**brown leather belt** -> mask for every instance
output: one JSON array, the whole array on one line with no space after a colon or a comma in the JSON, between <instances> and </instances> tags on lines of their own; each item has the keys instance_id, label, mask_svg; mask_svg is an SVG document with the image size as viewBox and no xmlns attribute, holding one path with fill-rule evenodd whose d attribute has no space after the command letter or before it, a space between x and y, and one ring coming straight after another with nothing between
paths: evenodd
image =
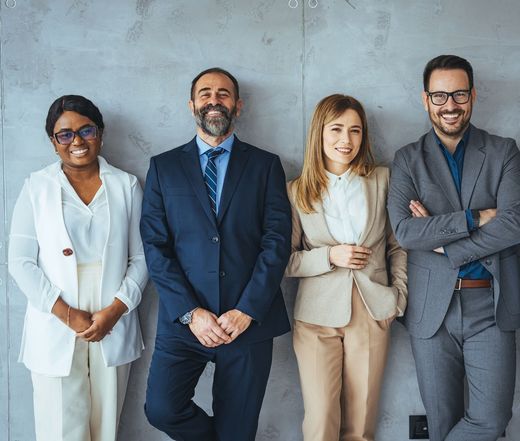
<instances>
[{"instance_id":1,"label":"brown leather belt","mask_svg":"<svg viewBox=\"0 0 520 441\"><path fill-rule=\"evenodd\" d=\"M468 288L490 288L491 286L491 280L487 279L464 279L458 278L456 282L455 289L453 290L457 291Z\"/></svg>"}]
</instances>

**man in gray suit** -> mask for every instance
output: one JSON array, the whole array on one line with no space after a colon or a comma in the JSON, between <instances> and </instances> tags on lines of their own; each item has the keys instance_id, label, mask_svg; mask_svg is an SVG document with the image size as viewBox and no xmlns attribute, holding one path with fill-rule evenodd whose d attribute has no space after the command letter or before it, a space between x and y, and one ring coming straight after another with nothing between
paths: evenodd
<instances>
[{"instance_id":1,"label":"man in gray suit","mask_svg":"<svg viewBox=\"0 0 520 441\"><path fill-rule=\"evenodd\" d=\"M430 60L424 71L423 103L434 128L418 140L398 150L394 160L388 200L389 216L397 239L402 247L408 249L408 307L405 317L405 324L410 333L421 395L427 412L431 441L496 441L511 419L515 378L515 329L520 328L520 254L516 244L520 242L520 155L515 140L492 135L471 125L470 118L476 97L472 68L467 60L453 55L443 55ZM468 389L468 401L464 402L464 380L466 376Z\"/></svg>"}]
</instances>

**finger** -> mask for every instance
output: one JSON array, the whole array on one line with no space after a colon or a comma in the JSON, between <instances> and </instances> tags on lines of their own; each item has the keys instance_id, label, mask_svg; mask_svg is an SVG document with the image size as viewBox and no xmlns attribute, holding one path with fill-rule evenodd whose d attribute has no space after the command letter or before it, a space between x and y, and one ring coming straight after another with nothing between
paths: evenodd
<instances>
[{"instance_id":1,"label":"finger","mask_svg":"<svg viewBox=\"0 0 520 441\"><path fill-rule=\"evenodd\" d=\"M349 264L347 267L347 268L354 269L362 269L366 267L366 265L353 264Z\"/></svg>"},{"instance_id":2,"label":"finger","mask_svg":"<svg viewBox=\"0 0 520 441\"><path fill-rule=\"evenodd\" d=\"M372 251L368 248L360 246L354 246L353 245L352 250L354 253L359 253L363 255L367 255L372 253Z\"/></svg>"},{"instance_id":3,"label":"finger","mask_svg":"<svg viewBox=\"0 0 520 441\"><path fill-rule=\"evenodd\" d=\"M229 332L226 332L221 326L217 325L216 325L211 328L211 331L222 339L222 340L227 341L229 338ZM233 328L232 323L228 323L225 328Z\"/></svg>"},{"instance_id":4,"label":"finger","mask_svg":"<svg viewBox=\"0 0 520 441\"><path fill-rule=\"evenodd\" d=\"M353 258L355 259L350 259L348 262L348 264L359 265L367 265L368 263L369 262L365 259L357 259Z\"/></svg>"},{"instance_id":5,"label":"finger","mask_svg":"<svg viewBox=\"0 0 520 441\"><path fill-rule=\"evenodd\" d=\"M225 339L221 337L211 330L207 335L206 333L206 337L210 339L212 343L216 343L220 344L223 343L229 339L229 337L226 333L226 339Z\"/></svg>"}]
</instances>

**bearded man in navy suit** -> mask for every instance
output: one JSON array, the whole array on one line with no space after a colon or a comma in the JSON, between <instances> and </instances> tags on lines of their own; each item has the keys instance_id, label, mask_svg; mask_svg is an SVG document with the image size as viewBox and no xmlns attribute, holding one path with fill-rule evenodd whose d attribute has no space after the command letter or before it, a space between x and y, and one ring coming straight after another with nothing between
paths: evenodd
<instances>
[{"instance_id":1,"label":"bearded man in navy suit","mask_svg":"<svg viewBox=\"0 0 520 441\"><path fill-rule=\"evenodd\" d=\"M160 298L156 343L149 373L145 412L151 424L178 441L254 441L258 419L271 365L273 338L289 331L290 327L280 287L280 283L290 254L291 214L285 186L285 176L278 156L240 141L233 132L234 122L242 110L238 81L228 72L218 67L202 71L192 82L189 106L197 124L197 136L188 143L152 158L145 185L141 224L141 231L148 268ZM213 386L213 417L209 416L193 402L195 386L209 361L215 363Z\"/></svg>"}]
</instances>

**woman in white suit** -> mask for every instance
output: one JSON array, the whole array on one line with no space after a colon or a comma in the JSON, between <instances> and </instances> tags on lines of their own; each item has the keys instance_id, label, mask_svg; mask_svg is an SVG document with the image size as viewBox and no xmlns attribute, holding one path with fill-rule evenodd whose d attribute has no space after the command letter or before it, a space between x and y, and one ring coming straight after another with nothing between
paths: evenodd
<instances>
[{"instance_id":1,"label":"woman in white suit","mask_svg":"<svg viewBox=\"0 0 520 441\"><path fill-rule=\"evenodd\" d=\"M115 441L117 434L117 426L126 390L131 362L140 356L143 346L137 310L148 277L139 231L142 191L135 177L110 165L100 155L104 125L102 115L91 101L81 96L69 95L57 99L50 107L46 122L46 131L60 160L32 174L26 179L14 209L10 234L9 271L28 300L25 318L20 359L31 372L34 394L36 441Z\"/></svg>"},{"instance_id":2,"label":"woman in white suit","mask_svg":"<svg viewBox=\"0 0 520 441\"><path fill-rule=\"evenodd\" d=\"M300 278L295 308L293 341L299 369L305 410L303 432L305 441L374 441L377 407L389 341L389 325L396 315L402 315L406 306L406 253L398 245L392 234L387 218L386 201L389 177L388 168L375 167L368 137L366 115L360 103L352 97L336 94L324 98L316 107L309 129L302 175L287 184L293 212L292 254L285 275Z\"/></svg>"}]
</instances>

